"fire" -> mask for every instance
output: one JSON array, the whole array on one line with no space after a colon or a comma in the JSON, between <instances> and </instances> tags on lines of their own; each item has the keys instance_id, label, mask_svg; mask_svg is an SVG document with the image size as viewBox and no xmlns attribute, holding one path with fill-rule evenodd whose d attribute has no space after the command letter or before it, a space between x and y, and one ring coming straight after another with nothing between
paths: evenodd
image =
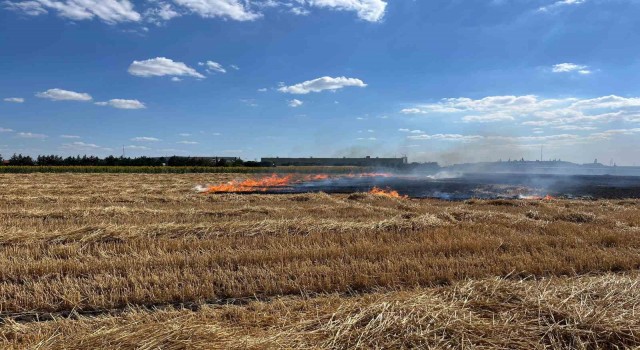
<instances>
[{"instance_id":1,"label":"fire","mask_svg":"<svg viewBox=\"0 0 640 350\"><path fill-rule=\"evenodd\" d=\"M518 197L519 199L532 200L544 200L546 201L555 200L556 198L548 194L544 197L535 195L529 196L525 195L521 195Z\"/></svg>"},{"instance_id":2,"label":"fire","mask_svg":"<svg viewBox=\"0 0 640 350\"><path fill-rule=\"evenodd\" d=\"M330 176L326 174L317 174L315 175L308 175L304 177L304 181L317 181L326 180L330 178Z\"/></svg>"},{"instance_id":3,"label":"fire","mask_svg":"<svg viewBox=\"0 0 640 350\"><path fill-rule=\"evenodd\" d=\"M385 173L362 173L360 174L334 175L324 174L300 175L302 174L282 176L274 174L270 176L257 179L237 180L218 185L198 186L194 189L201 193L217 193L264 192L270 189L284 187L306 183L344 178L360 178L383 177L389 177L393 175ZM397 198L405 198L397 193L397 191L385 190L374 188L372 191L373 194Z\"/></svg>"},{"instance_id":4,"label":"fire","mask_svg":"<svg viewBox=\"0 0 640 350\"><path fill-rule=\"evenodd\" d=\"M407 198L407 196L401 196L397 191L389 189L381 189L377 187L373 187L370 191L369 193L374 195L395 198Z\"/></svg>"},{"instance_id":5,"label":"fire","mask_svg":"<svg viewBox=\"0 0 640 350\"><path fill-rule=\"evenodd\" d=\"M270 188L277 187L284 187L290 185L292 177L290 175L281 177L274 174L273 175L260 179L249 179L242 181L231 181L224 184L208 186L203 192L208 193L235 192L243 192L266 191Z\"/></svg>"}]
</instances>

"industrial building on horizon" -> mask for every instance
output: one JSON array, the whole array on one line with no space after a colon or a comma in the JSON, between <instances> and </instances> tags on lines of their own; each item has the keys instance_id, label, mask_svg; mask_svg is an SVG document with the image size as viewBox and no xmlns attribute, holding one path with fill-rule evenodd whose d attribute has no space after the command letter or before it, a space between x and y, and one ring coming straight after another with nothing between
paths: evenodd
<instances>
[{"instance_id":1,"label":"industrial building on horizon","mask_svg":"<svg viewBox=\"0 0 640 350\"><path fill-rule=\"evenodd\" d=\"M267 163L273 166L356 166L379 167L401 167L407 165L408 161L407 157L393 158L383 158L367 156L363 158L349 158L345 157L341 158L316 158L312 157L306 158L285 158L275 157L261 158L261 163Z\"/></svg>"}]
</instances>

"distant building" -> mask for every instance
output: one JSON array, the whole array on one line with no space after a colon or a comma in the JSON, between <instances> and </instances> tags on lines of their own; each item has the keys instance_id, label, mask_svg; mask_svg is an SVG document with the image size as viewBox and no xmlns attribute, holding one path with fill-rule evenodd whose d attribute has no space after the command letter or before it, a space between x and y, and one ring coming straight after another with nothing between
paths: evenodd
<instances>
[{"instance_id":1,"label":"distant building","mask_svg":"<svg viewBox=\"0 0 640 350\"><path fill-rule=\"evenodd\" d=\"M164 159L167 160L171 158L178 159L184 159L209 161L213 162L217 162L221 160L224 160L228 162L232 162L241 159L238 157L222 157L216 156L212 157L206 156L207 157L199 156L166 156L164 157L150 157L148 158L156 160L160 160Z\"/></svg>"},{"instance_id":2,"label":"distant building","mask_svg":"<svg viewBox=\"0 0 640 350\"><path fill-rule=\"evenodd\" d=\"M316 158L312 157L306 158L282 158L278 157L272 158L263 158L260 160L264 163L268 163L274 166L356 166L379 167L400 167L408 164L407 157L397 158L373 158L368 156L363 158Z\"/></svg>"}]
</instances>

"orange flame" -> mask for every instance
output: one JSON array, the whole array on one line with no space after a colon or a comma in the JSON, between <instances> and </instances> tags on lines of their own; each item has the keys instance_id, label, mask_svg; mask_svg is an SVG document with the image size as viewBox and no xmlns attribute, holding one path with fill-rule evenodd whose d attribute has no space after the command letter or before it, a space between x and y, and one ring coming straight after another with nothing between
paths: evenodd
<instances>
[{"instance_id":1,"label":"orange flame","mask_svg":"<svg viewBox=\"0 0 640 350\"><path fill-rule=\"evenodd\" d=\"M238 192L243 192L264 191L274 187L283 187L289 185L291 182L291 176L280 177L274 174L270 176L260 179L249 179L242 181L231 181L225 184L208 186L204 193Z\"/></svg>"},{"instance_id":2,"label":"orange flame","mask_svg":"<svg viewBox=\"0 0 640 350\"><path fill-rule=\"evenodd\" d=\"M315 175L308 175L304 177L304 181L317 181L326 180L330 178L330 176L326 174L317 174Z\"/></svg>"},{"instance_id":3,"label":"orange flame","mask_svg":"<svg viewBox=\"0 0 640 350\"><path fill-rule=\"evenodd\" d=\"M369 193L373 195L382 196L393 198L407 198L407 196L401 196L397 191L389 189L381 189L377 187L373 187Z\"/></svg>"},{"instance_id":4,"label":"orange flame","mask_svg":"<svg viewBox=\"0 0 640 350\"><path fill-rule=\"evenodd\" d=\"M304 175L295 175L279 176L275 174L259 179L236 180L217 185L210 185L198 190L202 193L215 193L238 192L263 192L275 187L284 187L305 182L320 181L337 178L358 178L381 177L389 177L393 175L385 173L361 173L359 174L337 175L320 174ZM371 193L384 196L398 198L406 198L400 195L396 191L388 190L382 190L375 187Z\"/></svg>"},{"instance_id":5,"label":"orange flame","mask_svg":"<svg viewBox=\"0 0 640 350\"><path fill-rule=\"evenodd\" d=\"M521 199L530 200L547 200L545 201L555 200L556 198L548 194L544 197L535 195L529 196L522 195L518 197Z\"/></svg>"}]
</instances>

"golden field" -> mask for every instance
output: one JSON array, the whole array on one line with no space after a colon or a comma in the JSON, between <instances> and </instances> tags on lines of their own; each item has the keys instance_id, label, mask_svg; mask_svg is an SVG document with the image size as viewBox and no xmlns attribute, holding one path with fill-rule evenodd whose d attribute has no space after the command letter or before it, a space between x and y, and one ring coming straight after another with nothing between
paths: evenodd
<instances>
[{"instance_id":1,"label":"golden field","mask_svg":"<svg viewBox=\"0 0 640 350\"><path fill-rule=\"evenodd\" d=\"M365 194L326 195L197 194L194 185L246 178L248 174L0 174L0 348L134 348L149 349L274 348L335 349L358 348L489 348L614 349L640 347L640 200L568 201L520 201L494 200L455 202L390 198Z\"/></svg>"}]
</instances>

